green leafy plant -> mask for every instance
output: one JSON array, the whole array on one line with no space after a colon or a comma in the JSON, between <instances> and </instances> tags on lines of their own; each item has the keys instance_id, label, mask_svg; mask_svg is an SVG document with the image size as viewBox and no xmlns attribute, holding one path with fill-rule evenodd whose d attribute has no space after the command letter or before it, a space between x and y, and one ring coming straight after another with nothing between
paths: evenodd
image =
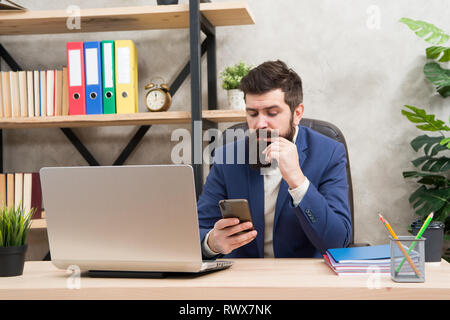
<instances>
[{"instance_id":1,"label":"green leafy plant","mask_svg":"<svg viewBox=\"0 0 450 320\"><path fill-rule=\"evenodd\" d=\"M241 61L240 63L235 65L226 67L220 74L223 81L222 84L222 88L226 90L238 89L242 78L248 74L252 67L248 65Z\"/></svg>"},{"instance_id":2,"label":"green leafy plant","mask_svg":"<svg viewBox=\"0 0 450 320\"><path fill-rule=\"evenodd\" d=\"M402 110L402 114L406 116L410 121L416 124L416 127L424 131L439 131L441 135L437 136L422 135L413 139L410 144L413 149L418 152L423 148L424 155L412 161L413 165L421 171L403 171L403 177L416 179L420 187L413 192L409 198L409 202L414 208L416 213L424 219L430 212L434 212L433 220L445 222L445 230L444 238L450 241L450 181L448 175L450 168L450 158L444 155L440 155L441 152L448 152L448 148L449 138L445 138L444 132L450 131L450 129L443 121L436 119L434 115L430 115L426 114L425 110L406 105L405 106L408 110Z\"/></svg>"},{"instance_id":3,"label":"green leafy plant","mask_svg":"<svg viewBox=\"0 0 450 320\"><path fill-rule=\"evenodd\" d=\"M409 143L416 152L423 150L423 155L412 161L412 164L419 170L403 172L403 177L416 179L420 187L411 194L409 201L419 216L425 218L430 212L434 212L433 220L445 222L446 237L448 238L450 227L450 181L448 177L450 170L450 158L446 156L450 148L450 138L446 135L450 128L445 122L428 113L424 110L410 105L404 105L404 109L400 112L421 131L432 132L433 135L424 134L416 137ZM431 24L423 21L417 21L403 17L400 22L404 23L420 37L426 41L435 45L426 49L426 57L435 61L426 63L423 70L426 78L435 85L438 93L444 98L450 96L450 70L442 68L438 62L446 62L450 60L450 47L439 46L448 41L450 36L442 30Z\"/></svg>"},{"instance_id":4,"label":"green leafy plant","mask_svg":"<svg viewBox=\"0 0 450 320\"><path fill-rule=\"evenodd\" d=\"M433 44L442 44L446 42L450 39L450 36L445 33L444 31L430 23L424 21L409 19L411 18L401 18L400 21L408 26L411 30L416 31L416 35L422 38L426 41Z\"/></svg>"},{"instance_id":5,"label":"green leafy plant","mask_svg":"<svg viewBox=\"0 0 450 320\"><path fill-rule=\"evenodd\" d=\"M426 58L435 60L435 61L426 63L423 70L426 78L434 85L435 85L438 92L441 96L446 97L450 96L450 70L441 67L441 65L437 62L446 62L450 61L450 47L440 46L450 40L450 36L442 30L432 24L423 21L406 18L401 18L400 21L406 25L412 30L415 31L416 35L424 39L425 41L434 45L430 47L426 48Z\"/></svg>"},{"instance_id":6,"label":"green leafy plant","mask_svg":"<svg viewBox=\"0 0 450 320\"><path fill-rule=\"evenodd\" d=\"M0 208L0 247L22 246L27 243L28 234L31 226L31 217L33 216L35 209L33 208L26 213L21 204L16 208L12 208L4 206Z\"/></svg>"},{"instance_id":7,"label":"green leafy plant","mask_svg":"<svg viewBox=\"0 0 450 320\"><path fill-rule=\"evenodd\" d=\"M413 149L418 152L423 148L424 155L412 161L413 165L421 171L407 171L403 172L404 178L418 178L418 183L422 185L410 196L409 201L413 206L417 214L424 217L434 211L434 220L445 222L449 215L450 209L450 181L447 177L446 173L450 171L450 158L439 154L442 152L448 151L447 147L441 143L445 137L444 132L450 131L450 128L443 121L436 119L434 115L427 114L425 110L411 106L405 105L406 110L402 110L402 114L406 116L411 122L416 124L416 127L423 131L440 132L440 136L421 135L413 139L410 144Z\"/></svg>"}]
</instances>

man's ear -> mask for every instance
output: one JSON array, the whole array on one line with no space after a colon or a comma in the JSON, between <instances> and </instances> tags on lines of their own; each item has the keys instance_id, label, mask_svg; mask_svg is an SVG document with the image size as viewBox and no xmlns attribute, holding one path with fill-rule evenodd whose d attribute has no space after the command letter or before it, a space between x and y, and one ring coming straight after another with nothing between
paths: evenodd
<instances>
[{"instance_id":1,"label":"man's ear","mask_svg":"<svg viewBox=\"0 0 450 320\"><path fill-rule=\"evenodd\" d=\"M304 111L304 106L301 102L294 110L293 115L293 122L295 126L298 126L303 115Z\"/></svg>"}]
</instances>

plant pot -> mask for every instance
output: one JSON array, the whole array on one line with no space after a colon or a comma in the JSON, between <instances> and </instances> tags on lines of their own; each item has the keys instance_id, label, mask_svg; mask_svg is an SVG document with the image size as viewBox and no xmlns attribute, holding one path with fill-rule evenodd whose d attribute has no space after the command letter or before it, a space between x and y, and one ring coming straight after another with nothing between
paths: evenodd
<instances>
[{"instance_id":1,"label":"plant pot","mask_svg":"<svg viewBox=\"0 0 450 320\"><path fill-rule=\"evenodd\" d=\"M426 239L425 242L425 262L440 262L443 254L443 245L444 223L437 221L432 221L429 225L425 231L422 236ZM423 223L421 219L414 221L411 225L413 235L417 235Z\"/></svg>"},{"instance_id":2,"label":"plant pot","mask_svg":"<svg viewBox=\"0 0 450 320\"><path fill-rule=\"evenodd\" d=\"M450 240L446 240L444 236L443 253L443 258L450 262Z\"/></svg>"},{"instance_id":3,"label":"plant pot","mask_svg":"<svg viewBox=\"0 0 450 320\"><path fill-rule=\"evenodd\" d=\"M160 5L167 5L178 4L178 0L157 0L157 4Z\"/></svg>"},{"instance_id":4,"label":"plant pot","mask_svg":"<svg viewBox=\"0 0 450 320\"><path fill-rule=\"evenodd\" d=\"M25 254L27 250L27 245L23 245L25 246L0 247L0 277L9 277L22 275L23 273L25 258Z\"/></svg>"},{"instance_id":5,"label":"plant pot","mask_svg":"<svg viewBox=\"0 0 450 320\"><path fill-rule=\"evenodd\" d=\"M237 89L233 89L231 90L227 90L228 104L229 109L236 110L245 110L245 105L244 94L241 90Z\"/></svg>"}]
</instances>

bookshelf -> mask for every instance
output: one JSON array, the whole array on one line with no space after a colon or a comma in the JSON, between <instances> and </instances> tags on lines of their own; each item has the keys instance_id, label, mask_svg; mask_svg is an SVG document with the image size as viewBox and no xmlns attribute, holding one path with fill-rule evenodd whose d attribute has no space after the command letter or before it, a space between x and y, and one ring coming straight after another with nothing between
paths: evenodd
<instances>
[{"instance_id":1,"label":"bookshelf","mask_svg":"<svg viewBox=\"0 0 450 320\"><path fill-rule=\"evenodd\" d=\"M216 126L220 122L236 122L245 121L245 115L243 111L218 110L217 99L216 45L215 27L251 25L256 23L245 1L201 3L197 0L190 0L188 4L158 6L156 5L128 7L80 9L80 29L71 29L67 28L67 20L73 15L65 10L47 10L0 13L0 36L59 34L143 30L189 28L190 60L170 86L172 96L187 77L191 76L191 111L171 111L163 113L143 113L123 115L95 115L0 119L0 144L2 140L2 130L22 128L60 128L71 142L90 165L100 165L76 136L71 128L79 127L132 125L140 127L114 164L122 165L152 125L165 124L191 124L194 129L194 121L201 121L208 126ZM201 56L207 53L207 62L208 110L202 110ZM197 196L201 193L203 185L203 164L193 164ZM20 67L0 43L0 55L8 64L12 71L21 71ZM3 171L3 145L0 149L0 171ZM206 39L201 42L200 31L206 35ZM192 141L193 145L202 141Z\"/></svg>"},{"instance_id":2,"label":"bookshelf","mask_svg":"<svg viewBox=\"0 0 450 320\"><path fill-rule=\"evenodd\" d=\"M70 128L101 126L141 126L115 163L121 165L152 125L172 125L194 123L194 121L206 121L215 125L220 122L245 122L245 111L229 110L217 110L216 36L214 28L224 26L255 25L255 21L245 1L201 3L197 0L190 0L188 4L158 6L154 5L150 6L80 9L81 29L67 29L66 22L70 15L66 10L30 10L23 12L0 12L0 36L98 32L167 29L189 28L190 60L171 85L172 96L187 77L191 76L191 111L174 111L151 113L103 115L63 116L24 118L0 118L0 171L3 171L3 153L2 130L36 128L60 128L90 165L95 165L95 161ZM207 52L208 98L208 110L201 110L202 91L200 58ZM13 71L21 71L20 67L0 43L0 57L4 59ZM193 165L198 196L203 186L202 165ZM46 228L46 218L33 220L32 229ZM200 44L200 30L206 35L206 39Z\"/></svg>"},{"instance_id":3,"label":"bookshelf","mask_svg":"<svg viewBox=\"0 0 450 320\"><path fill-rule=\"evenodd\" d=\"M170 111L166 112L161 112L126 114L83 115L63 116L37 117L9 118L0 118L0 129L37 128L67 128L82 127L105 126L149 125L166 124L166 125L177 124L186 124L191 122L191 113L187 111ZM202 110L202 116L203 120L208 120L215 123L224 122L242 122L246 120L245 111L231 110Z\"/></svg>"},{"instance_id":4,"label":"bookshelf","mask_svg":"<svg viewBox=\"0 0 450 320\"><path fill-rule=\"evenodd\" d=\"M20 35L91 32L124 31L162 29L177 29L189 27L189 4L180 4L176 5L148 6L129 7L80 9L80 15L81 29L69 30L66 25L67 20L70 15L66 10L45 10L10 13L0 13L0 35ZM246 3L242 1L232 2L200 3L200 11L213 27L226 26L246 25L255 24L254 19Z\"/></svg>"}]
</instances>

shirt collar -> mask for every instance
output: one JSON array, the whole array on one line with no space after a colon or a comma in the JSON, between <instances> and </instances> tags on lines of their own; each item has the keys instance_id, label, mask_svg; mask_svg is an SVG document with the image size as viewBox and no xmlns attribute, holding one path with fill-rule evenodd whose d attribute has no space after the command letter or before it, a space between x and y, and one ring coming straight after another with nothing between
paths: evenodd
<instances>
[{"instance_id":1,"label":"shirt collar","mask_svg":"<svg viewBox=\"0 0 450 320\"><path fill-rule=\"evenodd\" d=\"M295 145L296 141L298 134L298 126L295 126L295 133L292 141Z\"/></svg>"}]
</instances>

